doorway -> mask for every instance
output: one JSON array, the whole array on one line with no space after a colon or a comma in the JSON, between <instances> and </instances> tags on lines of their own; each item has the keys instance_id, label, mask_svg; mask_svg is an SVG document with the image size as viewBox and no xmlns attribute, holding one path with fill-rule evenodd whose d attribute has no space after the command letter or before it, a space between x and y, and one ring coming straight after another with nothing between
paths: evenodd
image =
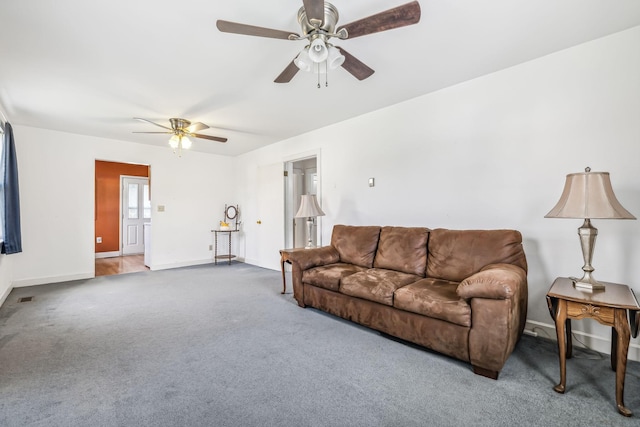
<instances>
[{"instance_id":1,"label":"doorway","mask_svg":"<svg viewBox=\"0 0 640 427\"><path fill-rule=\"evenodd\" d=\"M121 202L121 251L122 255L143 254L145 250L144 241L144 225L150 223L151 215L151 206L149 194L149 179L139 177L121 176L121 191L122 195Z\"/></svg>"},{"instance_id":2,"label":"doorway","mask_svg":"<svg viewBox=\"0 0 640 427\"><path fill-rule=\"evenodd\" d=\"M148 270L144 262L144 245L143 225L138 225L141 231L137 234L136 226L124 226L135 216L143 220L150 220L150 165L145 165L96 160L95 165L95 263L95 275L98 276ZM129 197L129 184L136 184L135 199L131 190L131 201ZM125 184L123 178L130 178L134 180ZM125 248L122 243L132 243ZM138 214L133 214L135 207ZM126 235L122 229L127 229Z\"/></svg>"},{"instance_id":3,"label":"doorway","mask_svg":"<svg viewBox=\"0 0 640 427\"><path fill-rule=\"evenodd\" d=\"M305 247L307 240L306 232L307 234L306 220L303 218L294 218L301 204L301 196L308 194L317 196L318 202L320 202L319 191L319 179L317 155L307 157L287 162L285 164L285 171L287 178L285 182L285 242L287 248L296 248ZM321 218L313 218L313 222L311 236L311 240L314 246L321 246L321 241L320 224Z\"/></svg>"}]
</instances>

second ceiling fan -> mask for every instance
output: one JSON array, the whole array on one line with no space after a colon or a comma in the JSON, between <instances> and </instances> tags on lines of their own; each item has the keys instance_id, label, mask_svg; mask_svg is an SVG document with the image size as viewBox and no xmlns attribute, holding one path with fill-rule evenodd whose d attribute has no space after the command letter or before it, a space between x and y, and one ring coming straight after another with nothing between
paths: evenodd
<instances>
[{"instance_id":1,"label":"second ceiling fan","mask_svg":"<svg viewBox=\"0 0 640 427\"><path fill-rule=\"evenodd\" d=\"M289 83L299 70L323 73L341 66L359 80L363 80L373 75L375 71L342 48L329 43L332 38L344 40L414 24L420 21L420 7L418 1L414 1L344 25L337 27L337 22L339 17L337 9L330 3L320 0L303 0L303 5L298 12L298 21L301 27L302 35L291 32L221 20L216 23L218 29L223 32L271 38L290 40L306 40L308 44L303 49L274 81L278 83Z\"/></svg>"}]
</instances>

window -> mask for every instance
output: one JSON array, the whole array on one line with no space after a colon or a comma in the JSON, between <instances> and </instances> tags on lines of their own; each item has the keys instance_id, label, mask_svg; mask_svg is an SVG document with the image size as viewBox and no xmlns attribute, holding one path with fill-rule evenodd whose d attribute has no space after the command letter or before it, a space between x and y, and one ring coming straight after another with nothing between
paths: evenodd
<instances>
[{"instance_id":1,"label":"window","mask_svg":"<svg viewBox=\"0 0 640 427\"><path fill-rule=\"evenodd\" d=\"M2 136L2 149L0 153L0 201L0 216L3 222L0 226L3 231L1 237L2 241L0 249L0 253L11 254L22 252L22 246L20 216L20 207L17 164L15 145L13 132L11 125L4 120L4 133Z\"/></svg>"},{"instance_id":2,"label":"window","mask_svg":"<svg viewBox=\"0 0 640 427\"><path fill-rule=\"evenodd\" d=\"M144 184L143 191L143 200L144 206L143 218L146 219L150 219L151 217L151 206L149 190L149 184Z\"/></svg>"},{"instance_id":3,"label":"window","mask_svg":"<svg viewBox=\"0 0 640 427\"><path fill-rule=\"evenodd\" d=\"M3 166L0 162L0 242L2 242L4 238L4 183L4 173ZM2 159L2 155L5 144L4 140L5 136L4 130L5 126L4 122L0 119L0 159Z\"/></svg>"}]
</instances>

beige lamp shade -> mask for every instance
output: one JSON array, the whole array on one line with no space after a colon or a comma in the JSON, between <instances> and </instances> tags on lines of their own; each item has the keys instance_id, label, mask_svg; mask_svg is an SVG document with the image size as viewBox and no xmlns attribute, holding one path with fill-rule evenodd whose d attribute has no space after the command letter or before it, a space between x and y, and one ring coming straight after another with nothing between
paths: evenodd
<instances>
[{"instance_id":1,"label":"beige lamp shade","mask_svg":"<svg viewBox=\"0 0 640 427\"><path fill-rule=\"evenodd\" d=\"M315 195L302 195L300 207L298 211L295 216L297 218L307 218L311 217L324 216L325 214L320 207L318 203Z\"/></svg>"},{"instance_id":2,"label":"beige lamp shade","mask_svg":"<svg viewBox=\"0 0 640 427\"><path fill-rule=\"evenodd\" d=\"M557 204L545 217L550 218L611 219L637 219L624 208L617 199L613 191L608 172L591 172L588 167L584 173L567 174L563 192Z\"/></svg>"}]
</instances>

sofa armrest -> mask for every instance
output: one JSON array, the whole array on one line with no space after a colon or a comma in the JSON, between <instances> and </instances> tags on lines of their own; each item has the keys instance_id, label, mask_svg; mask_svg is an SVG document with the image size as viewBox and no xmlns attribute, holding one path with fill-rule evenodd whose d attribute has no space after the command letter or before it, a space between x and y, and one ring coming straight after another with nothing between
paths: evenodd
<instances>
[{"instance_id":1,"label":"sofa armrest","mask_svg":"<svg viewBox=\"0 0 640 427\"><path fill-rule=\"evenodd\" d=\"M479 272L463 280L457 288L457 293L461 298L468 299L475 298L498 299L510 299L522 293L521 287L526 286L526 272L520 267L510 264L491 264L486 266Z\"/></svg>"},{"instance_id":2,"label":"sofa armrest","mask_svg":"<svg viewBox=\"0 0 640 427\"><path fill-rule=\"evenodd\" d=\"M336 249L331 246L324 246L326 247L312 248L300 251L296 251L289 254L289 259L292 263L296 263L302 271L315 267L339 262L340 258Z\"/></svg>"},{"instance_id":3,"label":"sofa armrest","mask_svg":"<svg viewBox=\"0 0 640 427\"><path fill-rule=\"evenodd\" d=\"M458 296L469 300L472 314L472 325L469 335L469 356L475 372L496 379L506 360L515 347L523 332L526 321L528 294L526 270L513 264L489 264L479 272L462 281L457 289Z\"/></svg>"}]
</instances>

